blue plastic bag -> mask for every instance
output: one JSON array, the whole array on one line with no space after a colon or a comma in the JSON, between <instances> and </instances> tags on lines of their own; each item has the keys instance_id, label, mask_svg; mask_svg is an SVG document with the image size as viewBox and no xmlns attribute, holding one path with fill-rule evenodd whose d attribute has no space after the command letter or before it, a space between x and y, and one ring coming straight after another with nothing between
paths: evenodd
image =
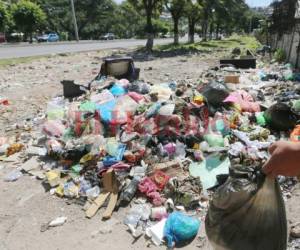
<instances>
[{"instance_id":1,"label":"blue plastic bag","mask_svg":"<svg viewBox=\"0 0 300 250\"><path fill-rule=\"evenodd\" d=\"M100 115L101 122L102 121L106 123L109 123L112 119L112 115L113 109L114 109L116 105L116 101L114 100L113 100L106 103L99 105L97 105L97 109Z\"/></svg>"},{"instance_id":2,"label":"blue plastic bag","mask_svg":"<svg viewBox=\"0 0 300 250\"><path fill-rule=\"evenodd\" d=\"M123 157L124 153L126 149L126 145L124 144L119 144L118 147L116 155L112 156L111 155L104 157L103 161L103 165L106 167L112 166L113 165L121 161Z\"/></svg>"},{"instance_id":3,"label":"blue plastic bag","mask_svg":"<svg viewBox=\"0 0 300 250\"><path fill-rule=\"evenodd\" d=\"M126 94L126 92L125 88L117 84L113 85L110 89L110 92L115 96L121 96Z\"/></svg>"},{"instance_id":4,"label":"blue plastic bag","mask_svg":"<svg viewBox=\"0 0 300 250\"><path fill-rule=\"evenodd\" d=\"M186 215L180 212L172 212L174 213L170 214L166 222L164 229L164 237L166 238L168 247L171 248L173 247L173 242L175 242L175 244L186 241L190 240L196 236L198 232L200 225L200 221L197 219Z\"/></svg>"}]
</instances>

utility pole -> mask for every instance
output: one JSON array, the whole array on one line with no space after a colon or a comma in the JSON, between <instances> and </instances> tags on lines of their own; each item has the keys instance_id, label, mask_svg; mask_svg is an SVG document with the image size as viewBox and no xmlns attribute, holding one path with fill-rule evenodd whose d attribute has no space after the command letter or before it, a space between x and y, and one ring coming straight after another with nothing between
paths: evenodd
<instances>
[{"instance_id":1,"label":"utility pole","mask_svg":"<svg viewBox=\"0 0 300 250\"><path fill-rule=\"evenodd\" d=\"M79 41L78 29L76 17L74 4L74 0L70 0L71 2L72 13L74 26L75 35L76 41Z\"/></svg>"}]
</instances>

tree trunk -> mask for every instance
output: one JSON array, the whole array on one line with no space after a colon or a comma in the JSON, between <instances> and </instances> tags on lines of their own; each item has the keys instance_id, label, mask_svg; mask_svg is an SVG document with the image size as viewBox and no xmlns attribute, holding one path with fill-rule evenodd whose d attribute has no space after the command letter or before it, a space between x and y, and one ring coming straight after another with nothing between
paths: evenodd
<instances>
[{"instance_id":1,"label":"tree trunk","mask_svg":"<svg viewBox=\"0 0 300 250\"><path fill-rule=\"evenodd\" d=\"M190 43L194 43L195 27L195 23L193 19L194 18L188 18L188 28L189 26L188 33L188 42Z\"/></svg>"},{"instance_id":2,"label":"tree trunk","mask_svg":"<svg viewBox=\"0 0 300 250\"><path fill-rule=\"evenodd\" d=\"M30 36L30 41L29 41L31 45L33 42L33 36L31 31Z\"/></svg>"},{"instance_id":3,"label":"tree trunk","mask_svg":"<svg viewBox=\"0 0 300 250\"><path fill-rule=\"evenodd\" d=\"M154 40L153 28L152 19L152 10L148 10L147 13L147 37L146 50L149 52L151 52L153 48Z\"/></svg>"},{"instance_id":4,"label":"tree trunk","mask_svg":"<svg viewBox=\"0 0 300 250\"><path fill-rule=\"evenodd\" d=\"M205 20L204 19L202 26L202 37L203 41L207 41L207 37L208 23L207 22L209 21Z\"/></svg>"},{"instance_id":5,"label":"tree trunk","mask_svg":"<svg viewBox=\"0 0 300 250\"><path fill-rule=\"evenodd\" d=\"M207 7L204 12L204 17L202 29L203 35L202 34L203 40L203 41L207 41L207 35L208 27L208 23L209 15Z\"/></svg>"},{"instance_id":6,"label":"tree trunk","mask_svg":"<svg viewBox=\"0 0 300 250\"><path fill-rule=\"evenodd\" d=\"M212 40L213 36L213 30L214 26L212 22L210 25L210 26L209 30L210 28L209 33L209 39Z\"/></svg>"},{"instance_id":7,"label":"tree trunk","mask_svg":"<svg viewBox=\"0 0 300 250\"><path fill-rule=\"evenodd\" d=\"M219 40L220 24L218 23L217 22L216 33L216 39Z\"/></svg>"},{"instance_id":8,"label":"tree trunk","mask_svg":"<svg viewBox=\"0 0 300 250\"><path fill-rule=\"evenodd\" d=\"M176 19L174 16L173 20L174 24L174 43L175 45L179 44L179 37L178 24L179 20L176 16Z\"/></svg>"}]
</instances>

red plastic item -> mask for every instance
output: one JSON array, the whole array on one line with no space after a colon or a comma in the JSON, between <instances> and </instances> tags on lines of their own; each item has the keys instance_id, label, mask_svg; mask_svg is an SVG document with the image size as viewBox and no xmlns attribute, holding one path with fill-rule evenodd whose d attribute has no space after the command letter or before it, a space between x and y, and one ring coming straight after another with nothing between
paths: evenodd
<instances>
[{"instance_id":1,"label":"red plastic item","mask_svg":"<svg viewBox=\"0 0 300 250\"><path fill-rule=\"evenodd\" d=\"M158 191L158 187L156 185L149 177L144 177L140 182L138 186L139 191L147 196L152 202L155 206L159 206L163 204L164 201L160 195Z\"/></svg>"},{"instance_id":2,"label":"red plastic item","mask_svg":"<svg viewBox=\"0 0 300 250\"><path fill-rule=\"evenodd\" d=\"M300 142L300 125L297 125L290 135L290 140L293 142Z\"/></svg>"},{"instance_id":3,"label":"red plastic item","mask_svg":"<svg viewBox=\"0 0 300 250\"><path fill-rule=\"evenodd\" d=\"M1 99L0 102L1 106L2 105L8 106L10 104L8 100L9 99Z\"/></svg>"},{"instance_id":4,"label":"red plastic item","mask_svg":"<svg viewBox=\"0 0 300 250\"><path fill-rule=\"evenodd\" d=\"M159 170L155 172L151 177L151 178L158 188L159 190L163 190L165 186L168 182L170 178L170 177L163 172Z\"/></svg>"}]
</instances>

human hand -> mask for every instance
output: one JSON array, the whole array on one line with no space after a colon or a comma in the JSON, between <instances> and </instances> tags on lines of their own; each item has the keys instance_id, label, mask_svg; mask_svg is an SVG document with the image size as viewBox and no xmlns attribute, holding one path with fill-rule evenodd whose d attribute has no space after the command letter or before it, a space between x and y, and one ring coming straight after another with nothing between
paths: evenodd
<instances>
[{"instance_id":1,"label":"human hand","mask_svg":"<svg viewBox=\"0 0 300 250\"><path fill-rule=\"evenodd\" d=\"M293 176L300 176L300 143L296 142L278 141L270 146L269 151L271 156L264 166L263 168L264 174L275 177L279 175L288 176L292 177Z\"/></svg>"}]
</instances>

